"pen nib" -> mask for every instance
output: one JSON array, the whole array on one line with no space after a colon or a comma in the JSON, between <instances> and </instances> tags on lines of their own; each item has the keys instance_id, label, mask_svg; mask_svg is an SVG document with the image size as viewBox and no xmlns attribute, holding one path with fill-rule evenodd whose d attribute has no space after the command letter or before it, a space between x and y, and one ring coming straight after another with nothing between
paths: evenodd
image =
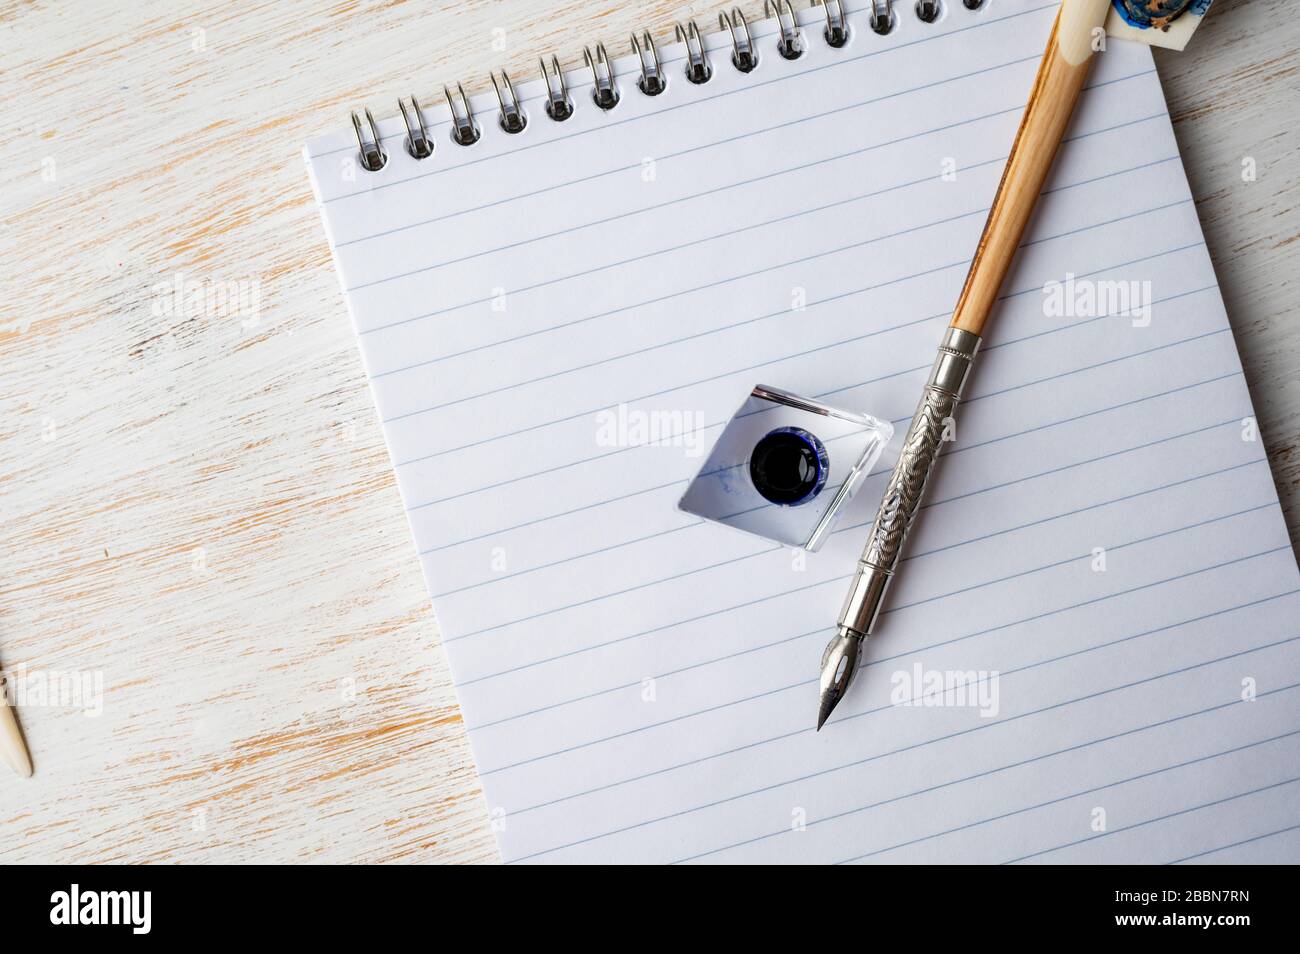
<instances>
[{"instance_id":1,"label":"pen nib","mask_svg":"<svg viewBox=\"0 0 1300 954\"><path fill-rule=\"evenodd\" d=\"M864 638L852 630L842 627L828 645L823 655L820 679L820 695L817 731L822 727L845 694L856 672L859 653Z\"/></svg>"}]
</instances>

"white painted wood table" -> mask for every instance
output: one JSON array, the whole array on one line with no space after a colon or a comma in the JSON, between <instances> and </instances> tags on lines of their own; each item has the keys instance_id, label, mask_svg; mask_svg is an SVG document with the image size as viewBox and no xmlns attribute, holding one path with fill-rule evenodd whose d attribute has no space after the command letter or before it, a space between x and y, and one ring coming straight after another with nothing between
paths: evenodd
<instances>
[{"instance_id":1,"label":"white painted wood table","mask_svg":"<svg viewBox=\"0 0 1300 954\"><path fill-rule=\"evenodd\" d=\"M30 782L0 772L0 861L495 861L496 851L431 612L299 152L310 135L347 124L347 110L367 102L385 116L412 90L432 103L445 80L482 90L494 65L530 76L544 50L573 65L583 44L602 39L621 50L634 26L667 40L678 17L716 24L715 2L530 0L507 3L184 2L0 4L0 202L0 508L0 658L32 693L19 711L37 770ZM1232 318L1294 541L1300 443L1300 207L1300 26L1288 0L1220 0L1186 55L1157 55L1186 164ZM190 311L170 307L166 287L236 282L246 297ZM87 677L82 696L39 701L56 672Z\"/></svg>"}]
</instances>

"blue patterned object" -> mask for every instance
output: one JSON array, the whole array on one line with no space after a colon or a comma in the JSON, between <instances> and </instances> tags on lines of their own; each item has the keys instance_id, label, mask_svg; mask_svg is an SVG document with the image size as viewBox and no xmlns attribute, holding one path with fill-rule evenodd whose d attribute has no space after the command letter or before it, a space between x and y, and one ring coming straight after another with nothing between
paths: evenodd
<instances>
[{"instance_id":1,"label":"blue patterned object","mask_svg":"<svg viewBox=\"0 0 1300 954\"><path fill-rule=\"evenodd\" d=\"M1185 13L1189 13L1194 16L1203 16L1208 10L1214 0L1112 0L1113 5L1128 25L1141 29L1153 28L1166 29L1176 19Z\"/></svg>"}]
</instances>

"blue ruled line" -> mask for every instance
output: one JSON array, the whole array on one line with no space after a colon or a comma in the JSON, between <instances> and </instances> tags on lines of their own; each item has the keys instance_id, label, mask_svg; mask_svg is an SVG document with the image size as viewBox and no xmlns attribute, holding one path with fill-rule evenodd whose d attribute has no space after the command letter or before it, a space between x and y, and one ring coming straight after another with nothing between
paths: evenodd
<instances>
[{"instance_id":1,"label":"blue ruled line","mask_svg":"<svg viewBox=\"0 0 1300 954\"><path fill-rule=\"evenodd\" d=\"M467 727L467 731L473 734L504 724L616 692L641 687L642 681L638 680L577 696ZM827 627L823 626L814 629L682 667L656 674L655 678L660 681L691 671L717 664L730 662L740 657L826 633ZM1258 605L1298 593L1298 589L1255 600L1148 631L1139 635L1150 635L1174 627L1202 621L1206 619ZM863 669L946 645L953 640L946 640L942 642L919 647L888 657L874 659L861 664Z\"/></svg>"},{"instance_id":2,"label":"blue ruled line","mask_svg":"<svg viewBox=\"0 0 1300 954\"><path fill-rule=\"evenodd\" d=\"M441 355L372 374L371 381L505 345L646 307L747 279L766 273L769 269L766 267L718 279L699 285L568 321ZM876 239L869 239L781 262L779 267L785 268L863 247ZM1160 118L1167 114L1161 113L1068 138L1063 142L1068 143ZM1068 184L1045 191L1044 195L1091 184L1114 174L1109 174ZM1175 156L1132 167L1131 172L1179 159ZM968 169L977 168L987 163L964 167ZM905 184L914 185L927 179Z\"/></svg>"},{"instance_id":3,"label":"blue ruled line","mask_svg":"<svg viewBox=\"0 0 1300 954\"><path fill-rule=\"evenodd\" d=\"M767 320L801 314L786 306L774 311L651 345L530 379L517 382L385 418L380 422L386 424L523 387L540 383L580 371L706 337ZM848 299L861 294L965 265L969 259L958 260L861 289L841 293L805 306L805 310L810 307ZM987 215L989 207L982 207L938 220L924 223L858 243L853 247L863 247L965 219ZM585 411L561 420L584 416L593 412ZM828 252L809 257L823 258ZM803 356L813 351L806 351L794 356ZM879 329L876 334L893 329Z\"/></svg>"},{"instance_id":4,"label":"blue ruled line","mask_svg":"<svg viewBox=\"0 0 1300 954\"><path fill-rule=\"evenodd\" d=\"M1014 722L1173 676L1182 674L1229 660L1300 640L1300 636L1294 636L1287 639L1237 652L1048 705L1013 716L997 719L862 759L749 791L635 823L516 858L512 862L522 861L600 840L752 796L895 755Z\"/></svg>"},{"instance_id":5,"label":"blue ruled line","mask_svg":"<svg viewBox=\"0 0 1300 954\"><path fill-rule=\"evenodd\" d=\"M679 526L663 529L641 537L613 544L591 551L563 558L511 573L493 577L433 595L434 600L571 562L702 525L706 520L698 519ZM999 396L1027 387L1050 382L1095 369L1227 332L1225 327L1140 351L1120 356L1090 365L972 397L964 403L968 405L984 398ZM999 437L950 449L949 454L984 446L1009 438ZM1073 418L1042 425L1038 429L1048 428L1071 422ZM728 520L764 508L758 507L740 513L728 515ZM839 528L834 534L858 528L860 523ZM888 467L871 472L870 477L886 472ZM1007 437L1021 436L1034 430L1030 429ZM891 422L897 424L904 423L907 419Z\"/></svg>"},{"instance_id":6,"label":"blue ruled line","mask_svg":"<svg viewBox=\"0 0 1300 954\"><path fill-rule=\"evenodd\" d=\"M766 367L774 367L813 354L829 351L888 332L942 318L947 315L938 315L914 320L895 326L878 330L816 347L808 350L771 359L746 367L736 368L698 380L677 385L647 394L629 397L625 403L645 400ZM394 466L399 469L445 455L471 449L585 417L604 409L603 407L590 408L578 413L528 426L488 437L477 439L464 444L440 449L432 453L398 462ZM476 488L446 497L437 498L407 507L407 513L511 483L563 469L567 467L616 456L640 449L643 445L619 448L539 471L521 475L507 480ZM826 392L821 397L895 377L925 370L928 365L897 371ZM684 437L688 434L697 434L724 425L725 419L710 424L696 427L679 435L669 435L667 439ZM1027 337L1022 340L1072 328L1099 319L1093 318ZM1155 254L1147 258L1158 258L1204 244L1197 244ZM1094 274L1122 267L1129 262L1100 269ZM883 284L892 284L920 276L914 275ZM857 292L848 292L834 298L850 297ZM1208 286L1186 294L1192 294L1216 286ZM922 274L953 267L948 265ZM1184 296L1178 295L1166 300L1172 300Z\"/></svg>"},{"instance_id":7,"label":"blue ruled line","mask_svg":"<svg viewBox=\"0 0 1300 954\"><path fill-rule=\"evenodd\" d=\"M621 360L634 357L686 342L704 338L758 322L801 314L785 307L775 311L655 344L529 379L515 382L385 418L381 423L387 424L462 404L482 398L511 392L519 388L540 383ZM1066 237L1142 217L1193 202L1189 197L1025 243L1021 247ZM844 293L813 303L819 305L840 300L967 264L967 258L857 290ZM885 241L970 217L986 215L989 209L985 207L880 236L862 245ZM594 413L597 408L510 433L515 434ZM782 357L781 361L837 346L841 343ZM738 372L729 371L703 380L715 380ZM1111 174L1117 176L1127 174L1133 170L1122 170ZM397 464L403 466L431 455ZM860 340L871 335L863 335L851 340ZM510 435L497 435L492 441ZM762 365L775 363L771 359ZM890 329L879 329L876 334ZM681 385L668 390L680 389Z\"/></svg>"},{"instance_id":8,"label":"blue ruled line","mask_svg":"<svg viewBox=\"0 0 1300 954\"><path fill-rule=\"evenodd\" d=\"M980 772L849 809L809 821L807 828L831 822L915 797L1039 762L1051 758L1235 706L1240 704L1240 700L1234 700L1130 729ZM1182 767L1299 734L1298 730L1185 762L1073 793L1023 808L884 847L836 862L836 864L850 864L873 856L903 848L1081 796ZM791 832L787 827L780 830L738 841L676 860L675 864L688 862L773 838ZM1300 687L1300 682L1260 694L1260 698Z\"/></svg>"},{"instance_id":9,"label":"blue ruled line","mask_svg":"<svg viewBox=\"0 0 1300 954\"><path fill-rule=\"evenodd\" d=\"M532 378L514 382L384 418L381 422L385 424L440 410L486 397L509 392L518 388L543 383L571 374L660 350L679 344L700 339L760 322L798 314L787 306L771 312L664 341ZM834 297L817 301L813 305L821 305L885 287L966 264L964 259L863 289L842 293ZM979 209L884 235L858 244L866 246L973 216L987 214L988 207ZM1046 237L1035 242L1047 241L1111 224L1126 219L1139 217L1161 210L1189 203L1189 198L1106 222ZM1115 172L1088 181L1095 182L1115 176L1125 176L1149 164ZM873 333L879 334L892 329L886 328ZM865 335L851 340L862 340ZM785 356L782 361L796 356Z\"/></svg>"},{"instance_id":10,"label":"blue ruled line","mask_svg":"<svg viewBox=\"0 0 1300 954\"><path fill-rule=\"evenodd\" d=\"M535 810L596 794L682 769L689 768L731 755L814 732L806 726L801 728L644 773L517 809L511 813L517 816ZM1140 590L1148 589L1286 550L1287 546L1277 548L1215 565L1119 593L1110 595L964 635L867 663L863 668L879 665L919 653L946 646L1052 616L1073 609L1102 602ZM1134 635L1135 638L1171 630L1200 621L1196 618ZM883 706L852 714L841 721L851 721L882 711ZM1294 590L1259 601L1261 602L1293 595L1300 590ZM1231 609L1247 608L1254 604L1244 604ZM1206 614L1207 618L1218 614Z\"/></svg>"},{"instance_id":11,"label":"blue ruled line","mask_svg":"<svg viewBox=\"0 0 1300 954\"><path fill-rule=\"evenodd\" d=\"M593 746L625 738L769 696L817 684L817 678L810 678L777 687L748 696L685 713L657 722L649 723L492 768L480 770L480 776L485 777L507 771ZM892 607L888 613L897 612L919 604L987 586L1026 576L1085 558L1085 556L1034 569L929 599ZM1197 524L1112 547L1111 551L1136 545L1208 524L1275 506L1271 503ZM892 706L883 706L874 711L884 711ZM1018 670L1006 670L1005 675Z\"/></svg>"},{"instance_id":12,"label":"blue ruled line","mask_svg":"<svg viewBox=\"0 0 1300 954\"><path fill-rule=\"evenodd\" d=\"M649 212L657 211L687 202L692 202L736 188L758 183L784 175L790 175L823 165L937 133L1023 110L1026 104L1021 103L975 117L936 127L895 139L872 144L747 179L742 179L659 203L640 207L624 212L580 224L471 254L457 259L452 259L426 266L416 270L354 287L359 288L427 270L439 268L535 242L548 240L583 229L605 224ZM554 185L544 187L522 195L494 201L473 209L453 213L401 226L373 235L349 240L335 245L336 249L403 231L499 205L517 201L562 188L591 182L609 175L641 168L642 162ZM683 155L709 148L711 144L666 155L656 159L657 163L665 162ZM933 181L935 177L931 174L923 178L880 191L885 192L923 182ZM983 165L1006 161L1006 155L964 168L977 168ZM1025 62L1039 57L1028 57L993 69ZM962 79L990 71L986 69L954 79ZM864 105L880 101L889 97L883 97L856 105ZM925 89L938 84L931 83L917 89ZM1146 75L1140 72L1134 76ZM735 138L723 141L733 142Z\"/></svg>"},{"instance_id":13,"label":"blue ruled line","mask_svg":"<svg viewBox=\"0 0 1300 954\"><path fill-rule=\"evenodd\" d=\"M440 544L418 552L420 556L504 534L606 505L619 502L648 493L687 483L689 478L679 478L674 480L583 505L579 507L490 531L449 543ZM1111 316L1099 316L1016 338L994 343L982 349L985 354L996 349L1028 341L1091 324ZM839 388L812 395L822 399L858 388L883 379L879 378L858 382ZM1152 305L1164 303L1218 288L1217 283L1154 301ZM1158 257L1204 246L1203 241L1151 256ZM944 318L947 313L928 317L915 323ZM927 370L928 365L901 372L910 373ZM873 471L872 475L883 473L886 469ZM719 422L711 426L719 426L724 422Z\"/></svg>"},{"instance_id":14,"label":"blue ruled line","mask_svg":"<svg viewBox=\"0 0 1300 954\"><path fill-rule=\"evenodd\" d=\"M1300 830L1300 824L1292 826L1238 841L1216 848L1204 851L1168 862L1165 864L1173 865L1182 863L1237 847L1295 831Z\"/></svg>"},{"instance_id":15,"label":"blue ruled line","mask_svg":"<svg viewBox=\"0 0 1300 954\"><path fill-rule=\"evenodd\" d=\"M788 590L709 612L698 616L680 620L576 649L482 676L460 681L458 685L465 686L517 672L545 664L654 634L666 630L720 616L764 602L797 594L825 585L844 582L848 577L844 576ZM1152 443L1156 444L1188 435L1202 432L1216 427L1237 423L1237 419L1231 420ZM1109 455L1103 455L1101 459L1141 449L1149 445L1142 445L1136 448L1132 448ZM1040 475L1032 475L1021 480L1028 480ZM1008 483L1018 483L1019 479ZM1081 462L1092 463L1096 460Z\"/></svg>"},{"instance_id":16,"label":"blue ruled line","mask_svg":"<svg viewBox=\"0 0 1300 954\"><path fill-rule=\"evenodd\" d=\"M841 198L832 203L801 210L681 243L677 245L655 250L569 274L547 279L514 289L512 293L517 295L643 261L721 239L729 238L758 229L787 222L824 211L842 208L848 202L863 200L882 193L870 192L854 196ZM435 310L373 327L358 330L359 337L425 320L491 301L490 295L445 306ZM442 266L432 265L396 275L356 285L345 290L348 294L411 276ZM1065 142L1072 142L1129 126L1161 118L1167 114L1159 113L1073 137ZM1155 71L1147 71L1113 81L1118 82L1134 79Z\"/></svg>"},{"instance_id":17,"label":"blue ruled line","mask_svg":"<svg viewBox=\"0 0 1300 954\"><path fill-rule=\"evenodd\" d=\"M715 564L635 586L630 588L479 629L443 638L443 644L456 642L509 626L543 617L560 611L595 602L706 570L739 562L782 549L783 544L775 544L756 551ZM1037 426L967 447L955 448L951 454L1041 431L1053 427L1104 414L1116 410L1201 387L1241 375L1241 370L1141 398L1132 400L1055 422ZM979 494L1026 479L1020 478L1013 481L968 492L925 504L922 509ZM1075 463L1063 466L1070 469L1081 464ZM1232 423L1238 417L1222 423Z\"/></svg>"},{"instance_id":18,"label":"blue ruled line","mask_svg":"<svg viewBox=\"0 0 1300 954\"><path fill-rule=\"evenodd\" d=\"M1090 841L1096 841L1114 835L1130 831L1207 808L1231 802L1245 797L1274 789L1300 781L1300 775L1293 778L1204 803L1162 815L1112 831L1101 832L1091 837L1063 844L1006 861L1002 864L1013 864Z\"/></svg>"},{"instance_id":19,"label":"blue ruled line","mask_svg":"<svg viewBox=\"0 0 1300 954\"><path fill-rule=\"evenodd\" d=\"M444 643L450 643L595 603L741 562L785 549L783 544L774 544L752 553L684 571L661 578L551 609L444 640ZM1085 553L1073 555L1064 559L1013 574L911 602L891 605L890 613L954 596L1089 558L1093 555L1091 550ZM1108 549L1114 551L1216 522L1274 506L1276 501L1271 499L1262 504L1113 546ZM842 581L851 578L847 575L835 578Z\"/></svg>"},{"instance_id":20,"label":"blue ruled line","mask_svg":"<svg viewBox=\"0 0 1300 954\"><path fill-rule=\"evenodd\" d=\"M748 179L741 180L653 205L647 206L518 242L477 253L466 258L482 256L530 242L546 240L581 229L595 226L646 212L656 211L682 203L691 202L735 188L753 184L780 176L804 171L817 166L884 148L935 133L945 131L1022 110L1024 103L1018 105L934 128L904 137L873 144ZM385 231L340 242L333 246L337 249L419 227L433 224L501 205L516 202L573 185L588 183L609 175L641 168L642 162L554 185L550 185L522 194L492 201L479 206L396 227ZM1069 137L1061 141L1065 144L1168 116L1165 111ZM933 174L858 197L863 199L934 180ZM1088 87L1090 90L1129 80L1146 75L1153 71L1144 71L1136 74L1107 81ZM964 172L992 164L1005 162L1007 155L962 166ZM1042 195L1048 195L1078 185L1084 185L1105 178L1110 174L1068 185L1043 190ZM1178 160L1180 156L1173 156L1140 165L1128 171L1135 171L1152 166ZM657 161L663 162L710 146L706 145L666 155ZM442 262L428 267L437 268L463 261L464 258ZM571 323L552 327L566 327ZM420 362L416 366L432 362ZM1021 63L1025 60L1018 60L1013 63ZM512 338L499 343L518 339ZM1039 59L1035 56L1027 59ZM391 371L382 374L395 373Z\"/></svg>"},{"instance_id":21,"label":"blue ruled line","mask_svg":"<svg viewBox=\"0 0 1300 954\"><path fill-rule=\"evenodd\" d=\"M1029 812L1037 809L1064 802L1076 798L1113 788L1136 781L1160 775L1170 771L1219 758L1300 734L1300 728L1293 731L1254 742L1238 746L1213 754L1192 759L1162 768L1142 773L1102 785L1092 787L1012 811L993 816L960 826L879 849L837 862L835 864L850 864L878 855L935 839ZM1240 701L1236 700L1190 714L1193 716L1240 705ZM1153 724L1157 726L1169 724L1191 716L1183 716ZM1299 683L1271 691L1267 694L1286 691L1299 687ZM1066 752L1086 746L1076 746L1062 751ZM843 813L845 815L865 809L858 809ZM1027 764L1039 759L1032 759L1020 764ZM1132 733L1120 733L1117 737ZM827 820L841 816L831 816ZM1149 727L1143 727L1143 729L1132 731L1141 731ZM945 786L934 786L940 788ZM981 776L971 776L976 778Z\"/></svg>"},{"instance_id":22,"label":"blue ruled line","mask_svg":"<svg viewBox=\"0 0 1300 954\"><path fill-rule=\"evenodd\" d=\"M747 179L739 180L653 205L645 206L527 238L427 265L405 272L357 284L344 291L351 292L484 257L539 242L549 241L576 232L689 202L693 202L734 189L772 179L784 175L799 173L826 164L912 141L931 135L1023 110L1024 102L978 116L863 147ZM788 216L747 227L753 228L811 214L884 194L914 185L934 181L933 174L922 178L871 192L842 197L832 204L801 210ZM1167 113L1161 112L1133 121L1129 121L1075 136L1062 141L1067 143L1127 126L1164 117ZM424 222L400 227L374 236L351 240L336 245L335 249L371 238L380 237L428 223ZM1138 73L1096 84L1088 89L1093 89L1124 82L1147 75L1153 71L1147 70ZM965 166L966 171L994 164L1004 162L1006 155ZM576 181L580 183L602 178L603 173ZM704 238L687 242L687 246L711 240ZM1037 58L1030 57L1006 65L1013 65ZM1164 163L1179 157L1175 156L1159 161ZM989 71L981 70L960 79ZM368 330L373 331L385 327L392 327L392 324ZM937 84L929 84L918 89L928 88ZM719 235L731 235L737 232L727 232ZM674 156L668 156L659 161L664 161ZM1143 168L1154 163L1149 163L1137 168ZM531 286L519 290L529 291Z\"/></svg>"}]
</instances>

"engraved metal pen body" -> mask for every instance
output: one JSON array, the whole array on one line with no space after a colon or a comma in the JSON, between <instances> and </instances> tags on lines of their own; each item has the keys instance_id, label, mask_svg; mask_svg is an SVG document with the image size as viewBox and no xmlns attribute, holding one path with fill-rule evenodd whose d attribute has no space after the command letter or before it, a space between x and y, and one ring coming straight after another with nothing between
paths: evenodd
<instances>
[{"instance_id":1,"label":"engraved metal pen body","mask_svg":"<svg viewBox=\"0 0 1300 954\"><path fill-rule=\"evenodd\" d=\"M837 632L823 655L820 688L819 729L843 696L855 674L862 643L872 630L929 477L946 435L951 433L960 396L980 341L979 336L952 326L946 332L921 399L905 437L898 460L883 494L881 505L862 554L838 622Z\"/></svg>"}]
</instances>

